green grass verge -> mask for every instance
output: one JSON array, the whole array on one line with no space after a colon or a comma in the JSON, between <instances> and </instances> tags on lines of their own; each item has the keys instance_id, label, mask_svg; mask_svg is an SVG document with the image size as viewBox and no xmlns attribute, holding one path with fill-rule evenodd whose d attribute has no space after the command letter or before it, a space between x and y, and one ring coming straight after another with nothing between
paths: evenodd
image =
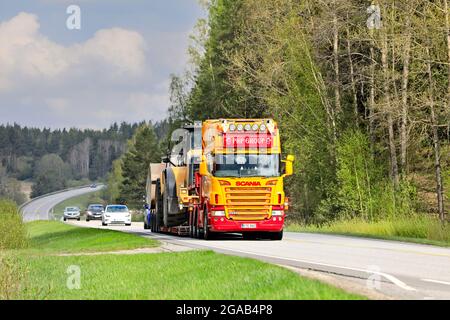
<instances>
[{"instance_id":1,"label":"green grass verge","mask_svg":"<svg viewBox=\"0 0 450 320\"><path fill-rule=\"evenodd\" d=\"M268 299L366 299L361 296L349 293L318 281L304 278L289 270L273 265L246 258L227 256L208 251L195 251L176 253L121 255L106 254L61 256L61 253L101 252L155 246L158 242L133 235L108 230L81 228L53 221L26 223L29 239L29 248L17 250L3 262L5 275L17 275L13 282L14 290L3 298L10 299L73 299L77 300L96 299L145 299L155 300L170 299L249 299L253 300ZM80 290L69 289L67 285L71 275L70 270L80 269Z\"/></svg>"},{"instance_id":2,"label":"green grass verge","mask_svg":"<svg viewBox=\"0 0 450 320\"><path fill-rule=\"evenodd\" d=\"M292 223L287 226L286 231L334 234L373 238L378 239L394 240L399 241L434 245L446 247L450 247L450 224L443 225L439 220L425 217L411 217L407 218L400 218L389 220L385 220L374 222L369 222L357 219L351 220L338 221L321 226L307 225Z\"/></svg>"},{"instance_id":3,"label":"green grass verge","mask_svg":"<svg viewBox=\"0 0 450 320\"><path fill-rule=\"evenodd\" d=\"M34 252L43 253L63 253L86 252L106 251L125 250L158 246L158 242L154 240L130 234L109 230L102 230L86 228L81 228L54 221L39 221L26 224L29 236L29 250Z\"/></svg>"},{"instance_id":4,"label":"green grass verge","mask_svg":"<svg viewBox=\"0 0 450 320\"><path fill-rule=\"evenodd\" d=\"M193 252L142 255L114 255L70 257L47 257L31 258L28 263L31 269L30 290L36 292L46 292L47 299L112 299L135 299L152 300L173 299L177 300L194 299L249 299L254 300L271 299L364 299L364 298L316 281L300 277L295 273L280 267L250 259L227 256L207 251L191 251ZM77 266L81 272L81 290L71 290L66 287L68 266Z\"/></svg>"},{"instance_id":5,"label":"green grass verge","mask_svg":"<svg viewBox=\"0 0 450 320\"><path fill-rule=\"evenodd\" d=\"M79 207L82 212L82 216L87 207L91 204L103 204L103 200L100 197L100 190L95 192L89 193L68 199L60 203L55 206L53 211L53 215L58 221L63 215L64 209L67 207Z\"/></svg>"}]
</instances>

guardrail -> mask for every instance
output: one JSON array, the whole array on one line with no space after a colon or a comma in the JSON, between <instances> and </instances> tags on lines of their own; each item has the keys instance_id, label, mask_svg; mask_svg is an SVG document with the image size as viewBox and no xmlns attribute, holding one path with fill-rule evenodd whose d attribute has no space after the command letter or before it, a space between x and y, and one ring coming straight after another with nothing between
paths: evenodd
<instances>
[{"instance_id":1,"label":"guardrail","mask_svg":"<svg viewBox=\"0 0 450 320\"><path fill-rule=\"evenodd\" d=\"M92 185L86 185L84 186L74 187L62 190L57 191L43 195L33 198L19 206L19 208L18 208L21 215L23 215L23 208L24 208L30 204L40 199L50 196L66 192L70 191L77 190L85 188L88 188ZM98 184L97 187L103 187L106 185L102 184Z\"/></svg>"}]
</instances>

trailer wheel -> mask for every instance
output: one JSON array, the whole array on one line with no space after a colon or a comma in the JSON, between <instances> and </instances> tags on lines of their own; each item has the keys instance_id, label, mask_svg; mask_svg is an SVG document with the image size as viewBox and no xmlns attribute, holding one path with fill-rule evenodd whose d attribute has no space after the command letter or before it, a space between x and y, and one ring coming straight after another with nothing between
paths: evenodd
<instances>
[{"instance_id":1,"label":"trailer wheel","mask_svg":"<svg viewBox=\"0 0 450 320\"><path fill-rule=\"evenodd\" d=\"M192 238L194 237L194 212L192 212L191 214L190 212L189 228L189 237Z\"/></svg>"},{"instance_id":2,"label":"trailer wheel","mask_svg":"<svg viewBox=\"0 0 450 320\"><path fill-rule=\"evenodd\" d=\"M144 230L148 230L150 229L150 225L149 227L147 220L148 222L148 215L144 216Z\"/></svg>"},{"instance_id":3,"label":"trailer wheel","mask_svg":"<svg viewBox=\"0 0 450 320\"><path fill-rule=\"evenodd\" d=\"M160 227L163 223L163 214L162 209L163 205L161 197L161 190L160 179L158 179L156 183L155 196L155 208L153 218L153 222L154 228L151 230L157 233L160 231Z\"/></svg>"}]
</instances>

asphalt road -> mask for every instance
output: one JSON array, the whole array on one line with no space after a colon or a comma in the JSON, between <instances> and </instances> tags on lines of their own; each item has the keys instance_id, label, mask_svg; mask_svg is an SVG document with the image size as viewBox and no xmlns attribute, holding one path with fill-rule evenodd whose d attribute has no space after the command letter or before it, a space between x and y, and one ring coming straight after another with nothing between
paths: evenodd
<instances>
[{"instance_id":1,"label":"asphalt road","mask_svg":"<svg viewBox=\"0 0 450 320\"><path fill-rule=\"evenodd\" d=\"M325 279L335 285L361 292L377 293L387 298L402 299L450 299L450 248L444 248L433 246L390 241L318 234L292 233L285 233L284 241L245 241L238 235L233 235L213 241L207 241L152 233L143 229L143 223L133 223L132 227L120 226L111 226L106 228L157 239L168 244L177 245L198 249L207 249L226 254L255 258L261 260L292 267L300 271ZM55 204L80 193L73 191L38 200L26 207L25 214L28 220L48 217L48 212ZM104 228L99 221L88 222L82 221L70 223L83 227Z\"/></svg>"},{"instance_id":2,"label":"asphalt road","mask_svg":"<svg viewBox=\"0 0 450 320\"><path fill-rule=\"evenodd\" d=\"M101 190L104 187L101 185L96 188L91 188L89 187L72 190L43 197L29 203L22 208L22 213L24 221L28 222L32 221L41 220L52 220L53 218L51 214L52 209L58 204L63 201L70 198L89 193Z\"/></svg>"}]
</instances>

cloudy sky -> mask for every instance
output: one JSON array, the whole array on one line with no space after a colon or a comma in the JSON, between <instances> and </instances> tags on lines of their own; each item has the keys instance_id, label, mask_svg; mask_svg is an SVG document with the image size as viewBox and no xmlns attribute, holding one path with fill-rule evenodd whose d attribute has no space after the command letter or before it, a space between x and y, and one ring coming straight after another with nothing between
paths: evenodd
<instances>
[{"instance_id":1,"label":"cloudy sky","mask_svg":"<svg viewBox=\"0 0 450 320\"><path fill-rule=\"evenodd\" d=\"M16 123L31 126L58 128L66 127L99 128L107 127L113 122L151 120L159 120L165 117L169 103L168 92L170 74L183 72L187 61L187 49L189 38L197 19L206 15L195 0L0 0L0 123ZM81 30L69 30L66 25L69 14L65 13L70 4L77 4L81 9Z\"/></svg>"}]
</instances>

